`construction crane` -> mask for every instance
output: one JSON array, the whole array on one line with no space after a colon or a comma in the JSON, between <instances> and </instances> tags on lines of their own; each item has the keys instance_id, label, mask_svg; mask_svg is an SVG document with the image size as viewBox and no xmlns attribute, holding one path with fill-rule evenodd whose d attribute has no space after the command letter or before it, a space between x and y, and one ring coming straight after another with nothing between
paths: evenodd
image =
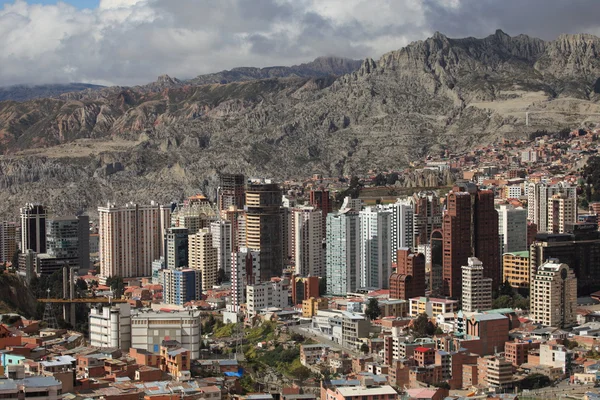
<instances>
[{"instance_id":1,"label":"construction crane","mask_svg":"<svg viewBox=\"0 0 600 400\"><path fill-rule=\"evenodd\" d=\"M119 299L103 297L94 297L96 298L90 297L92 298L75 298L71 299L51 298L42 298L37 300L38 302L43 303L71 304L77 303L82 304L88 304L99 303L103 304L122 303L126 303L129 301L126 299Z\"/></svg>"}]
</instances>

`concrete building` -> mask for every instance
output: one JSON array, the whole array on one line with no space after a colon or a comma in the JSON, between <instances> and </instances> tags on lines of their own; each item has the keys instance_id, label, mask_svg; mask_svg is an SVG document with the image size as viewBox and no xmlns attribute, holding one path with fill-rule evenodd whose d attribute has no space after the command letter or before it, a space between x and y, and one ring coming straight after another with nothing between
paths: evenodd
<instances>
[{"instance_id":1,"label":"concrete building","mask_svg":"<svg viewBox=\"0 0 600 400\"><path fill-rule=\"evenodd\" d=\"M494 207L494 193L489 190L480 190L473 183L462 183L456 185L447 196L447 210L443 218L443 295L458 299L462 296L461 278L462 274L461 266L467 265L469 257L478 257L484 265L484 276L492 279L492 289L495 290L501 283L501 265L498 220L498 214ZM434 257L432 252L432 264Z\"/></svg>"},{"instance_id":2,"label":"concrete building","mask_svg":"<svg viewBox=\"0 0 600 400\"><path fill-rule=\"evenodd\" d=\"M527 184L528 208L528 220L537 225L538 232L552 232L552 224L548 218L548 214L550 199L555 195L562 194L567 198L575 199L575 202L570 204L576 204L577 194L577 188L566 183L562 182L556 184L550 185L546 183L534 183L532 182ZM575 210L571 210L568 214L578 215L575 207Z\"/></svg>"},{"instance_id":3,"label":"concrete building","mask_svg":"<svg viewBox=\"0 0 600 400\"><path fill-rule=\"evenodd\" d=\"M218 270L223 270L225 277L229 280L231 276L233 243L232 228L232 223L228 220L220 220L211 223L210 228L213 240L213 247L217 249L217 266Z\"/></svg>"},{"instance_id":4,"label":"concrete building","mask_svg":"<svg viewBox=\"0 0 600 400\"><path fill-rule=\"evenodd\" d=\"M302 276L308 276L325 277L325 258L323 244L322 211L311 207L297 207L292 209L292 233L293 251L295 262L295 274Z\"/></svg>"},{"instance_id":5,"label":"concrete building","mask_svg":"<svg viewBox=\"0 0 600 400\"><path fill-rule=\"evenodd\" d=\"M166 263L163 256L158 259L153 261L152 266L152 283L155 284L161 284L162 286L162 276L161 271L165 269L166 269Z\"/></svg>"},{"instance_id":6,"label":"concrete building","mask_svg":"<svg viewBox=\"0 0 600 400\"><path fill-rule=\"evenodd\" d=\"M162 230L159 205L153 202L148 205L140 205L128 202L125 206L119 207L109 202L106 207L98 207L99 220L100 254L100 274L103 279L114 276L129 277L143 277L151 275L152 262L160 257L161 249L164 244L160 242Z\"/></svg>"},{"instance_id":7,"label":"concrete building","mask_svg":"<svg viewBox=\"0 0 600 400\"><path fill-rule=\"evenodd\" d=\"M360 226L358 213L350 210L344 210L337 213L330 213L327 218L326 257L326 273L327 293L331 295L346 295L346 293L356 291L360 284L358 279L360 268Z\"/></svg>"},{"instance_id":8,"label":"concrete building","mask_svg":"<svg viewBox=\"0 0 600 400\"><path fill-rule=\"evenodd\" d=\"M11 262L13 256L17 250L17 228L16 223L3 221L4 222L0 222L0 263Z\"/></svg>"},{"instance_id":9,"label":"concrete building","mask_svg":"<svg viewBox=\"0 0 600 400\"><path fill-rule=\"evenodd\" d=\"M322 188L318 188L320 189L311 190L309 194L309 204L318 210L321 210L322 214L322 221L323 237L326 237L327 234L326 229L326 225L327 215L333 211L333 202L330 196L329 191Z\"/></svg>"},{"instance_id":10,"label":"concrete building","mask_svg":"<svg viewBox=\"0 0 600 400\"><path fill-rule=\"evenodd\" d=\"M565 193L560 193L552 196L548 202L548 226L547 228L548 232L557 233L566 233L568 228L577 221L577 201L576 197L570 197Z\"/></svg>"},{"instance_id":11,"label":"concrete building","mask_svg":"<svg viewBox=\"0 0 600 400\"><path fill-rule=\"evenodd\" d=\"M527 250L527 210L520 208L516 208L510 205L501 205L499 211L499 225L498 223L501 248L501 253L507 253Z\"/></svg>"},{"instance_id":12,"label":"concrete building","mask_svg":"<svg viewBox=\"0 0 600 400\"><path fill-rule=\"evenodd\" d=\"M507 388L511 386L513 382L512 371L512 364L504 358L495 356L487 356L478 358L478 382L490 388Z\"/></svg>"},{"instance_id":13,"label":"concrete building","mask_svg":"<svg viewBox=\"0 0 600 400\"><path fill-rule=\"evenodd\" d=\"M213 238L212 234L208 228L203 228L193 235L189 235L188 242L189 247L188 252L188 259L189 267L200 271L202 283L201 285L203 291L211 289L217 284L218 264L218 250L213 245Z\"/></svg>"},{"instance_id":14,"label":"concrete building","mask_svg":"<svg viewBox=\"0 0 600 400\"><path fill-rule=\"evenodd\" d=\"M172 304L181 306L190 301L203 299L202 298L201 274L200 270L188 268L181 268L177 269L165 269L161 271L161 283L163 286L163 302L167 304Z\"/></svg>"},{"instance_id":15,"label":"concrete building","mask_svg":"<svg viewBox=\"0 0 600 400\"><path fill-rule=\"evenodd\" d=\"M7 399L23 399L46 400L58 400L63 399L63 386L61 381L52 376L30 376L20 380L6 379L0 379L0 398Z\"/></svg>"},{"instance_id":16,"label":"concrete building","mask_svg":"<svg viewBox=\"0 0 600 400\"><path fill-rule=\"evenodd\" d=\"M154 353L158 353L164 340L175 340L183 347L189 350L191 359L198 359L200 355L199 351L201 335L201 318L198 312L192 310L188 311L170 311L170 312L147 310L141 310L131 315L131 347L146 350Z\"/></svg>"},{"instance_id":17,"label":"concrete building","mask_svg":"<svg viewBox=\"0 0 600 400\"><path fill-rule=\"evenodd\" d=\"M408 199L414 212L413 222L414 228L413 233L414 237L413 242L414 246L429 244L430 239L433 231L442 227L442 213L440 205L440 200L435 192L418 192Z\"/></svg>"},{"instance_id":18,"label":"concrete building","mask_svg":"<svg viewBox=\"0 0 600 400\"><path fill-rule=\"evenodd\" d=\"M484 277L484 267L481 261L473 256L468 259L468 265L462 267L462 310L466 312L486 311L492 308L492 279Z\"/></svg>"},{"instance_id":19,"label":"concrete building","mask_svg":"<svg viewBox=\"0 0 600 400\"><path fill-rule=\"evenodd\" d=\"M564 345L545 343L539 345L539 361L540 365L545 366L557 368L561 369L563 373L566 373L570 365L571 359L571 355L568 349Z\"/></svg>"},{"instance_id":20,"label":"concrete building","mask_svg":"<svg viewBox=\"0 0 600 400\"><path fill-rule=\"evenodd\" d=\"M90 341L91 346L102 348L118 348L126 352L131 346L131 313L129 304L124 303L106 307L91 308L89 317Z\"/></svg>"},{"instance_id":21,"label":"concrete building","mask_svg":"<svg viewBox=\"0 0 600 400\"><path fill-rule=\"evenodd\" d=\"M321 360L327 359L327 354L329 350L330 346L323 344L318 343L316 344L304 344L300 346L300 361L302 365L309 367L317 363Z\"/></svg>"},{"instance_id":22,"label":"concrete building","mask_svg":"<svg viewBox=\"0 0 600 400\"><path fill-rule=\"evenodd\" d=\"M329 301L325 298L320 297L320 298L311 297L302 301L302 314L303 318L311 318L316 315L319 310L323 310L328 309Z\"/></svg>"},{"instance_id":23,"label":"concrete building","mask_svg":"<svg viewBox=\"0 0 600 400\"><path fill-rule=\"evenodd\" d=\"M409 248L402 248L397 251L397 267L395 272L391 274L389 286L391 299L399 299L408 300L411 298L425 295L425 256L421 253L414 254Z\"/></svg>"},{"instance_id":24,"label":"concrete building","mask_svg":"<svg viewBox=\"0 0 600 400\"><path fill-rule=\"evenodd\" d=\"M188 265L188 238L189 232L187 228L181 227L171 227L166 229L165 240L165 249L164 253L165 255L166 268L171 269L175 269L189 266Z\"/></svg>"},{"instance_id":25,"label":"concrete building","mask_svg":"<svg viewBox=\"0 0 600 400\"><path fill-rule=\"evenodd\" d=\"M397 262L397 251L402 248L414 248L414 210L409 200L397 200L395 203L383 206L383 209L391 212L390 229L390 234L392 262Z\"/></svg>"},{"instance_id":26,"label":"concrete building","mask_svg":"<svg viewBox=\"0 0 600 400\"><path fill-rule=\"evenodd\" d=\"M553 259L540 266L532 276L530 297L531 299L531 311L530 318L535 322L547 326L562 328L571 327L576 323L577 289L577 279L573 271L567 264L559 263L557 259Z\"/></svg>"},{"instance_id":27,"label":"concrete building","mask_svg":"<svg viewBox=\"0 0 600 400\"><path fill-rule=\"evenodd\" d=\"M251 318L261 312L260 311L270 307L283 308L289 306L289 286L284 286L281 278L273 278L268 282L264 282L257 284L246 286L246 303L248 314Z\"/></svg>"},{"instance_id":28,"label":"concrete building","mask_svg":"<svg viewBox=\"0 0 600 400\"><path fill-rule=\"evenodd\" d=\"M30 249L37 253L46 253L46 221L47 213L46 209L43 205L28 203L20 209L21 233L21 252L25 252L26 250Z\"/></svg>"},{"instance_id":29,"label":"concrete building","mask_svg":"<svg viewBox=\"0 0 600 400\"><path fill-rule=\"evenodd\" d=\"M227 210L232 206L236 207L241 210L244 206L245 196L245 177L241 174L220 174L219 179L218 201L219 211Z\"/></svg>"},{"instance_id":30,"label":"concrete building","mask_svg":"<svg viewBox=\"0 0 600 400\"><path fill-rule=\"evenodd\" d=\"M249 182L246 189L246 247L251 250L260 252L260 282L267 282L273 277L278 277L282 275L284 262L283 252L281 206L282 202L282 193L279 185L268 180Z\"/></svg>"},{"instance_id":31,"label":"concrete building","mask_svg":"<svg viewBox=\"0 0 600 400\"><path fill-rule=\"evenodd\" d=\"M344 347L355 349L359 349L361 342L359 338L369 337L370 322L362 315L346 311L332 310L318 310L312 321L312 327L328 337L333 341Z\"/></svg>"},{"instance_id":32,"label":"concrete building","mask_svg":"<svg viewBox=\"0 0 600 400\"><path fill-rule=\"evenodd\" d=\"M392 261L391 229L392 225L392 213L379 207L367 207L359 213L360 229L360 277L359 281L360 287L378 288L387 289L389 285L390 268Z\"/></svg>"},{"instance_id":33,"label":"concrete building","mask_svg":"<svg viewBox=\"0 0 600 400\"><path fill-rule=\"evenodd\" d=\"M239 252L236 253L236 264L233 270L231 280L232 286L230 303L228 306L228 310L236 313L240 311L240 306L246 302L246 289L248 285L252 285L260 283L261 276L260 273L260 253L256 251L252 251L242 247Z\"/></svg>"},{"instance_id":34,"label":"concrete building","mask_svg":"<svg viewBox=\"0 0 600 400\"><path fill-rule=\"evenodd\" d=\"M529 251L523 251L519 252L505 253L503 256L503 282L508 281L513 288L521 289L525 289L529 288L530 277L529 266Z\"/></svg>"},{"instance_id":35,"label":"concrete building","mask_svg":"<svg viewBox=\"0 0 600 400\"><path fill-rule=\"evenodd\" d=\"M409 305L409 314L412 318L424 313L431 317L435 317L439 315L458 311L459 307L459 301L457 300L423 297L409 298L410 307Z\"/></svg>"},{"instance_id":36,"label":"concrete building","mask_svg":"<svg viewBox=\"0 0 600 400\"><path fill-rule=\"evenodd\" d=\"M388 385L384 385L382 386L374 386L370 387L360 386L353 386L335 387L327 388L323 399L330 400L398 400L398 394L394 388Z\"/></svg>"}]
</instances>

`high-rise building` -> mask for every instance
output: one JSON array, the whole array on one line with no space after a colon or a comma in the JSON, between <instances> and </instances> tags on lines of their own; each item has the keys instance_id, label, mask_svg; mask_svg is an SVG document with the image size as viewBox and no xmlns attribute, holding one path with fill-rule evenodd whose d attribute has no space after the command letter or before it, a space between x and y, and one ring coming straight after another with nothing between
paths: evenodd
<instances>
[{"instance_id":1,"label":"high-rise building","mask_svg":"<svg viewBox=\"0 0 600 400\"><path fill-rule=\"evenodd\" d=\"M0 263L11 262L13 256L17 250L17 228L16 223L12 222L0 222Z\"/></svg>"},{"instance_id":2,"label":"high-rise building","mask_svg":"<svg viewBox=\"0 0 600 400\"><path fill-rule=\"evenodd\" d=\"M160 244L165 243L166 229L171 227L172 220L171 217L172 212L176 207L176 203L172 203L168 205L162 205L160 208L160 224L161 228L160 237ZM160 256L167 258L165 253L166 249L163 244L161 247L161 252Z\"/></svg>"},{"instance_id":3,"label":"high-rise building","mask_svg":"<svg viewBox=\"0 0 600 400\"><path fill-rule=\"evenodd\" d=\"M286 267L294 264L295 260L294 226L293 213L293 209L295 202L291 201L284 196L283 199L283 204L281 208L281 230L282 252L283 263Z\"/></svg>"},{"instance_id":4,"label":"high-rise building","mask_svg":"<svg viewBox=\"0 0 600 400\"><path fill-rule=\"evenodd\" d=\"M187 228L179 227L171 227L166 229L165 242L165 249L164 253L166 256L165 263L166 261L166 268L171 269L175 269L189 266L188 265L188 235L189 233Z\"/></svg>"},{"instance_id":5,"label":"high-rise building","mask_svg":"<svg viewBox=\"0 0 600 400\"><path fill-rule=\"evenodd\" d=\"M443 233L441 229L437 229L432 232L430 243L431 262L429 280L429 288L433 296L438 296L442 295L444 287L443 272L444 272L443 265L444 246L443 243Z\"/></svg>"},{"instance_id":6,"label":"high-rise building","mask_svg":"<svg viewBox=\"0 0 600 400\"><path fill-rule=\"evenodd\" d=\"M30 249L37 253L46 253L46 220L47 214L46 209L43 205L27 203L25 206L20 209L21 230L21 251L24 252L29 249Z\"/></svg>"},{"instance_id":7,"label":"high-rise building","mask_svg":"<svg viewBox=\"0 0 600 400\"><path fill-rule=\"evenodd\" d=\"M414 223L413 219L414 215L414 210L411 204L408 200L399 200L395 203L383 206L383 209L391 212L391 224L390 228L391 240L391 246L390 250L392 255L392 262L396 262L397 253L398 249L405 248L414 248Z\"/></svg>"},{"instance_id":8,"label":"high-rise building","mask_svg":"<svg viewBox=\"0 0 600 400\"><path fill-rule=\"evenodd\" d=\"M414 233L413 246L428 244L434 230L442 228L442 213L438 196L433 192L418 192L408 199L414 211L413 226L414 224Z\"/></svg>"},{"instance_id":9,"label":"high-rise building","mask_svg":"<svg viewBox=\"0 0 600 400\"><path fill-rule=\"evenodd\" d=\"M244 175L238 174L221 174L219 178L219 197L218 202L219 210L228 210L232 205L239 209L243 209L245 198L245 179Z\"/></svg>"},{"instance_id":10,"label":"high-rise building","mask_svg":"<svg viewBox=\"0 0 600 400\"><path fill-rule=\"evenodd\" d=\"M318 210L313 207L297 207L292 209L294 254L296 274L303 276L312 276L325 277L325 267L323 243L322 215L322 211Z\"/></svg>"},{"instance_id":11,"label":"high-rise building","mask_svg":"<svg viewBox=\"0 0 600 400\"><path fill-rule=\"evenodd\" d=\"M98 308L92 307L90 311L89 318L90 345L99 348L117 348L123 351L128 351L131 346L131 311L129 303L124 303L111 306L100 307Z\"/></svg>"},{"instance_id":12,"label":"high-rise building","mask_svg":"<svg viewBox=\"0 0 600 400\"><path fill-rule=\"evenodd\" d=\"M327 236L326 235L326 220L329 213L333 211L333 202L330 196L329 191L322 188L318 188L320 189L311 190L309 194L309 204L315 208L322 211L322 221L323 237Z\"/></svg>"},{"instance_id":13,"label":"high-rise building","mask_svg":"<svg viewBox=\"0 0 600 400\"><path fill-rule=\"evenodd\" d=\"M320 297L319 286L320 282L320 278L316 276L312 276L308 277L298 276L294 275L291 280L291 295L292 305L297 305L302 304L303 301L312 297L316 298Z\"/></svg>"},{"instance_id":14,"label":"high-rise building","mask_svg":"<svg viewBox=\"0 0 600 400\"><path fill-rule=\"evenodd\" d=\"M327 218L326 257L326 277L327 293L333 295L344 295L349 292L354 292L359 287L360 255L360 226L358 212L346 209L336 213L330 213Z\"/></svg>"},{"instance_id":15,"label":"high-rise building","mask_svg":"<svg viewBox=\"0 0 600 400\"><path fill-rule=\"evenodd\" d=\"M232 225L230 221L226 220L220 220L211 223L210 228L213 239L213 245L217 250L217 259L218 269L223 271L226 278L230 280L231 272L233 244L232 235Z\"/></svg>"},{"instance_id":16,"label":"high-rise building","mask_svg":"<svg viewBox=\"0 0 600 400\"><path fill-rule=\"evenodd\" d=\"M411 298L425 295L425 256L421 253L413 253L409 248L402 248L397 251L397 265L396 272L391 274L389 286L390 290L390 298L408 300Z\"/></svg>"},{"instance_id":17,"label":"high-rise building","mask_svg":"<svg viewBox=\"0 0 600 400\"><path fill-rule=\"evenodd\" d=\"M196 233L188 236L188 263L190 268L201 271L201 286L204 291L211 289L217 284L218 270L218 252L217 248L213 247L213 236L208 228L203 228Z\"/></svg>"},{"instance_id":18,"label":"high-rise building","mask_svg":"<svg viewBox=\"0 0 600 400\"><path fill-rule=\"evenodd\" d=\"M503 256L503 282L508 281L511 287L518 289L528 289L530 281L529 264L529 251L522 251L520 252L505 253Z\"/></svg>"},{"instance_id":19,"label":"high-rise building","mask_svg":"<svg viewBox=\"0 0 600 400\"><path fill-rule=\"evenodd\" d=\"M151 270L152 262L160 257L161 249L165 244L160 242L162 228L160 218L160 206L153 202L148 205L140 205L133 203L128 203L120 208L110 202L106 207L98 207L99 218L100 256L100 274L104 279L112 276L131 277L151 276Z\"/></svg>"},{"instance_id":20,"label":"high-rise building","mask_svg":"<svg viewBox=\"0 0 600 400\"><path fill-rule=\"evenodd\" d=\"M246 192L246 245L248 249L260 252L260 270L262 282L267 282L273 277L281 277L283 268L282 220L281 216L282 194L279 185L268 180L248 182Z\"/></svg>"},{"instance_id":21,"label":"high-rise building","mask_svg":"<svg viewBox=\"0 0 600 400\"><path fill-rule=\"evenodd\" d=\"M232 252L237 252L241 248L246 246L246 222L245 213L243 209L239 209L233 205L226 210L221 212L221 215L223 219L228 221L231 225Z\"/></svg>"},{"instance_id":22,"label":"high-rise building","mask_svg":"<svg viewBox=\"0 0 600 400\"><path fill-rule=\"evenodd\" d=\"M252 285L260 283L261 276L260 269L260 253L246 248L241 248L236 254L235 258L236 262L233 266L231 281L232 285L230 304L228 306L229 311L236 312L236 313L240 311L240 306L246 302L246 288L248 285Z\"/></svg>"},{"instance_id":23,"label":"high-rise building","mask_svg":"<svg viewBox=\"0 0 600 400\"><path fill-rule=\"evenodd\" d=\"M46 219L46 253L53 258L67 260L71 266L76 266L82 271L88 271L90 262L89 241L89 216L82 215L77 217L66 217Z\"/></svg>"},{"instance_id":24,"label":"high-rise building","mask_svg":"<svg viewBox=\"0 0 600 400\"><path fill-rule=\"evenodd\" d=\"M468 265L462 266L462 310L466 312L473 312L490 310L492 307L492 279L484 277L484 268L482 262L478 259L474 257L468 257Z\"/></svg>"},{"instance_id":25,"label":"high-rise building","mask_svg":"<svg viewBox=\"0 0 600 400\"><path fill-rule=\"evenodd\" d=\"M360 286L363 287L387 289L389 284L389 277L391 273L390 267L392 262L391 246L391 212L378 207L367 207L359 213L360 227Z\"/></svg>"},{"instance_id":26,"label":"high-rise building","mask_svg":"<svg viewBox=\"0 0 600 400\"><path fill-rule=\"evenodd\" d=\"M527 210L520 208L516 208L510 205L501 205L499 212L499 230L501 249L501 253L507 253L527 250Z\"/></svg>"},{"instance_id":27,"label":"high-rise building","mask_svg":"<svg viewBox=\"0 0 600 400\"><path fill-rule=\"evenodd\" d=\"M179 268L177 269L165 269L161 271L162 276L161 283L163 286L163 299L164 303L182 306L189 301L198 300L202 298L201 273L199 270L188 268Z\"/></svg>"},{"instance_id":28,"label":"high-rise building","mask_svg":"<svg viewBox=\"0 0 600 400\"><path fill-rule=\"evenodd\" d=\"M531 301L531 310L530 317L535 323L539 323L543 325L561 328L567 328L573 326L576 322L577 290L577 279L574 272L567 264L561 263L555 259L551 259L539 267L532 276L530 297Z\"/></svg>"},{"instance_id":29,"label":"high-rise building","mask_svg":"<svg viewBox=\"0 0 600 400\"><path fill-rule=\"evenodd\" d=\"M535 240L530 247L530 275L535 274L538 268L549 259L557 259L561 263L567 264L574 272L577 278L578 290L579 295L590 295L600 284L600 233L597 229L597 225L593 224L578 223L573 225L572 233L558 234L541 233L537 235Z\"/></svg>"},{"instance_id":30,"label":"high-rise building","mask_svg":"<svg viewBox=\"0 0 600 400\"><path fill-rule=\"evenodd\" d=\"M549 207L550 201L554 195L562 194L567 198L575 199L574 203L569 203L569 207L575 205L575 208L566 213L574 215L576 220L577 212L576 206L577 192L577 188L564 182L551 185L546 183L529 183L527 188L528 204L528 220L536 224L539 232L552 232L552 222L548 217Z\"/></svg>"},{"instance_id":31,"label":"high-rise building","mask_svg":"<svg viewBox=\"0 0 600 400\"><path fill-rule=\"evenodd\" d=\"M462 294L461 278L462 274L461 266L468 265L468 257L477 257L483 264L485 277L492 278L492 289L497 288L501 282L501 266L498 221L498 214L494 207L494 193L489 190L480 190L473 183L463 183L455 186L447 197L447 210L443 218L443 294L455 298L461 298Z\"/></svg>"},{"instance_id":32,"label":"high-rise building","mask_svg":"<svg viewBox=\"0 0 600 400\"><path fill-rule=\"evenodd\" d=\"M547 216L548 220L548 226L547 228L548 232L557 233L563 233L567 232L567 227L577 222L577 209L576 198L572 197L568 197L566 193L560 193L552 196L548 202L548 212Z\"/></svg>"}]
</instances>

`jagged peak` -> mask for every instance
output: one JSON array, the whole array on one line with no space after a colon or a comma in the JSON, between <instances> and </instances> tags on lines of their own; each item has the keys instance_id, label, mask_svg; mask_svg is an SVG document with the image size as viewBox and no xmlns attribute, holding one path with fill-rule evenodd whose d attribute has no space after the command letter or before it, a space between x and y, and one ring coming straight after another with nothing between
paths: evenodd
<instances>
[{"instance_id":1,"label":"jagged peak","mask_svg":"<svg viewBox=\"0 0 600 400\"><path fill-rule=\"evenodd\" d=\"M171 78L169 75L165 74L161 75L160 75L157 80L156 83L163 84L169 84L169 85L173 84L177 84L179 81L179 80L175 78Z\"/></svg>"}]
</instances>

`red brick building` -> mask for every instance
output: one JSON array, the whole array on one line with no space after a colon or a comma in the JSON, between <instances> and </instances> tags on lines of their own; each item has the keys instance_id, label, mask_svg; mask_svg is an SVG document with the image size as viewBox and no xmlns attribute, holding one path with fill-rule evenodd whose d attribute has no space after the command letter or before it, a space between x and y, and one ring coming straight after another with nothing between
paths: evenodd
<instances>
[{"instance_id":1,"label":"red brick building","mask_svg":"<svg viewBox=\"0 0 600 400\"><path fill-rule=\"evenodd\" d=\"M397 251L397 265L396 272L391 275L389 284L390 290L390 298L395 299L409 300L411 298L425 295L425 256L421 253L414 253L409 249L401 249Z\"/></svg>"},{"instance_id":2,"label":"red brick building","mask_svg":"<svg viewBox=\"0 0 600 400\"><path fill-rule=\"evenodd\" d=\"M309 196L309 202L311 206L322 211L322 219L323 237L326 237L326 220L328 213L333 212L333 203L331 199L329 191L321 188L317 190L311 190Z\"/></svg>"},{"instance_id":3,"label":"red brick building","mask_svg":"<svg viewBox=\"0 0 600 400\"><path fill-rule=\"evenodd\" d=\"M511 362L512 365L518 367L522 364L527 362L528 356L528 352L533 349L540 349L540 342L535 341L521 341L515 340L514 342L505 342L505 357L507 361Z\"/></svg>"},{"instance_id":4,"label":"red brick building","mask_svg":"<svg viewBox=\"0 0 600 400\"><path fill-rule=\"evenodd\" d=\"M418 347L414 351L414 356L413 354L414 359L418 366L425 366L430 365L435 363L435 356L436 352L434 348Z\"/></svg>"},{"instance_id":5,"label":"red brick building","mask_svg":"<svg viewBox=\"0 0 600 400\"><path fill-rule=\"evenodd\" d=\"M319 277L314 276L308 277L303 277L294 275L292 279L292 301L294 305L301 305L303 301L312 298L320 298L319 289Z\"/></svg>"},{"instance_id":6,"label":"red brick building","mask_svg":"<svg viewBox=\"0 0 600 400\"><path fill-rule=\"evenodd\" d=\"M492 279L492 288L496 289L501 283L501 267L498 223L498 214L494 206L494 193L489 190L479 190L477 186L471 183L462 183L455 186L447 197L447 211L443 218L443 294L455 298L460 298L462 294L462 266L467 265L468 257L477 257L482 261L484 268L484 276Z\"/></svg>"}]
</instances>

